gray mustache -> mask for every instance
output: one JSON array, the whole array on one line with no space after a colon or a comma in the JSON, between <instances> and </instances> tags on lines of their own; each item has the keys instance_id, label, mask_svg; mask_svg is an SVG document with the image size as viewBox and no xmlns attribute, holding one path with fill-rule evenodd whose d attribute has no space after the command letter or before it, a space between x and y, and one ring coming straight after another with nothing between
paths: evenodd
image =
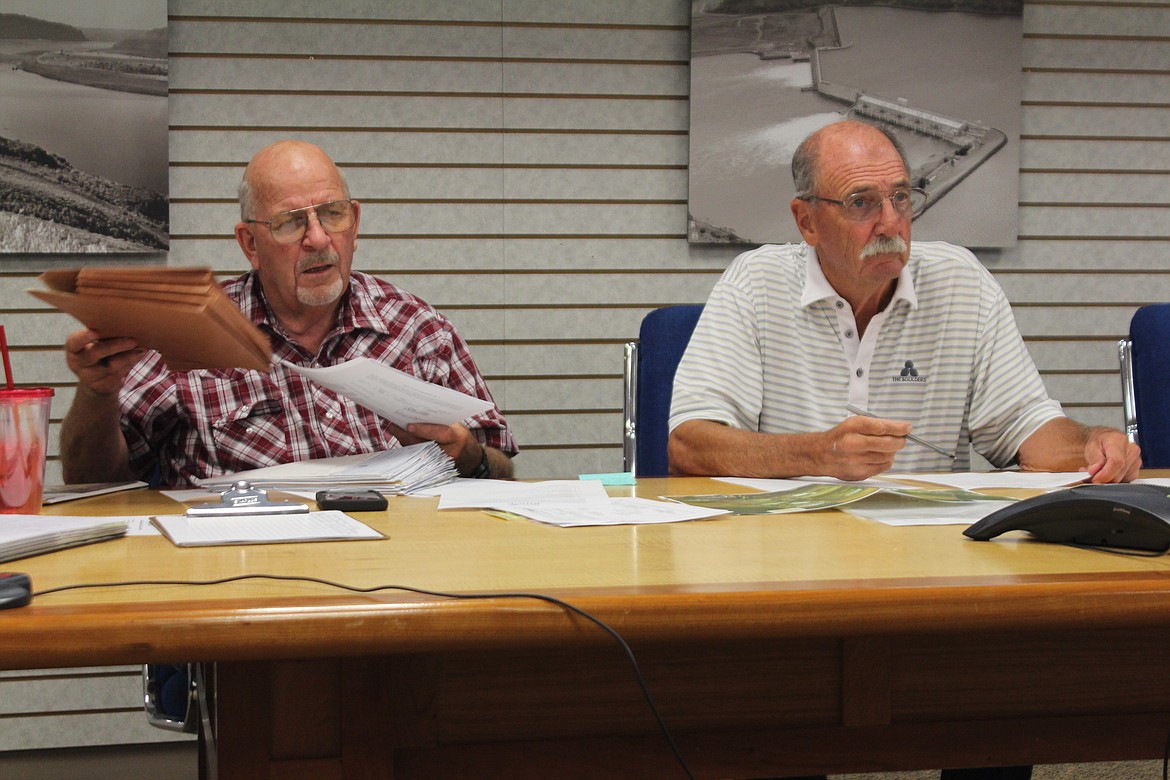
<instances>
[{"instance_id":1,"label":"gray mustache","mask_svg":"<svg viewBox=\"0 0 1170 780\"><path fill-rule=\"evenodd\" d=\"M865 246L860 253L860 258L863 259L879 254L904 253L907 247L905 242L901 236L889 236L887 237L879 237Z\"/></svg>"},{"instance_id":2,"label":"gray mustache","mask_svg":"<svg viewBox=\"0 0 1170 780\"><path fill-rule=\"evenodd\" d=\"M340 260L338 253L331 251L321 253L304 257L297 265L297 271L303 271L309 268L324 265L331 265L335 266L339 264Z\"/></svg>"}]
</instances>

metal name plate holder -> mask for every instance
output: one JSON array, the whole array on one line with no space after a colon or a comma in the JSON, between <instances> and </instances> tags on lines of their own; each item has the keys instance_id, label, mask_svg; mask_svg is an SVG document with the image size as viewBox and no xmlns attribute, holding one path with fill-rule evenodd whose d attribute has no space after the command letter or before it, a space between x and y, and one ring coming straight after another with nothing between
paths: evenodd
<instances>
[{"instance_id":1,"label":"metal name plate holder","mask_svg":"<svg viewBox=\"0 0 1170 780\"><path fill-rule=\"evenodd\" d=\"M220 502L196 505L187 509L186 517L205 517L308 513L309 509L306 504L289 501L269 501L266 491L252 487L248 481L241 480L234 483L233 487L222 493Z\"/></svg>"}]
</instances>

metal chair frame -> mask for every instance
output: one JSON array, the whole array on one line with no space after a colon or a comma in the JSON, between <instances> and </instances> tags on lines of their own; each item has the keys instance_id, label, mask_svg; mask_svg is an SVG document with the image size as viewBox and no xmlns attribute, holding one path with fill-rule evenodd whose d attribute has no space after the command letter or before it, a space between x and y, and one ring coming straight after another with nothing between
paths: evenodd
<instances>
[{"instance_id":1,"label":"metal chair frame","mask_svg":"<svg viewBox=\"0 0 1170 780\"><path fill-rule=\"evenodd\" d=\"M637 444L636 437L638 368L639 342L631 341L624 344L623 399L623 470L634 474L636 467Z\"/></svg>"},{"instance_id":2,"label":"metal chair frame","mask_svg":"<svg viewBox=\"0 0 1170 780\"><path fill-rule=\"evenodd\" d=\"M1118 352L1122 397L1124 431L1129 441L1136 444L1138 440L1138 426L1136 396L1133 364L1132 341L1127 338L1118 342Z\"/></svg>"}]
</instances>

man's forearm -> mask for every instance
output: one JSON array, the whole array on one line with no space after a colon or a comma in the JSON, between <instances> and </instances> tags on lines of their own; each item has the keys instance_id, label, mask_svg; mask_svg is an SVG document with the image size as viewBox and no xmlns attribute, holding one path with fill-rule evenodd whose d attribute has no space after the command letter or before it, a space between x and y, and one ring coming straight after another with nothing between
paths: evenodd
<instances>
[{"instance_id":1,"label":"man's forearm","mask_svg":"<svg viewBox=\"0 0 1170 780\"><path fill-rule=\"evenodd\" d=\"M1032 471L1065 472L1076 471L1085 467L1085 446L1093 429L1069 418L1063 417L1047 421L1024 441L1019 450L1019 462L1022 469Z\"/></svg>"},{"instance_id":2,"label":"man's forearm","mask_svg":"<svg viewBox=\"0 0 1170 780\"><path fill-rule=\"evenodd\" d=\"M70 483L123 480L134 478L129 465L128 449L120 427L120 415L116 394L108 395L95 393L79 384L72 404L62 423L61 439L62 472L64 481Z\"/></svg>"},{"instance_id":3,"label":"man's forearm","mask_svg":"<svg viewBox=\"0 0 1170 780\"><path fill-rule=\"evenodd\" d=\"M824 470L818 452L816 434L766 434L738 429L705 420L692 420L680 425L671 433L668 450L671 473L712 476L785 477L821 474Z\"/></svg>"},{"instance_id":4,"label":"man's forearm","mask_svg":"<svg viewBox=\"0 0 1170 780\"><path fill-rule=\"evenodd\" d=\"M1019 462L1022 469L1036 471L1070 472L1086 470L1093 482L1125 482L1137 478L1142 464L1141 450L1119 430L1107 427L1090 427L1066 418L1049 420L1024 441L1019 450Z\"/></svg>"}]
</instances>

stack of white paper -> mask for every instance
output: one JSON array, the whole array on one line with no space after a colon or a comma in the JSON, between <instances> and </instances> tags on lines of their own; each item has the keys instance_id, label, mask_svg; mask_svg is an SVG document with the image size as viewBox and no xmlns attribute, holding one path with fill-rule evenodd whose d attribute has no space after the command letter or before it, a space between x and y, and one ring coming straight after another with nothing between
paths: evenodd
<instances>
[{"instance_id":1,"label":"stack of white paper","mask_svg":"<svg viewBox=\"0 0 1170 780\"><path fill-rule=\"evenodd\" d=\"M126 534L128 525L126 519L79 517L57 517L37 515L0 515L0 561L9 561L122 536Z\"/></svg>"},{"instance_id":2,"label":"stack of white paper","mask_svg":"<svg viewBox=\"0 0 1170 780\"><path fill-rule=\"evenodd\" d=\"M296 490L301 489L322 489L330 487L362 487L390 494L404 494L446 483L459 476L454 461L435 443L430 441L374 453L308 460L239 472L198 481L200 485L212 490L227 490L237 481L244 480L256 488Z\"/></svg>"}]
</instances>

